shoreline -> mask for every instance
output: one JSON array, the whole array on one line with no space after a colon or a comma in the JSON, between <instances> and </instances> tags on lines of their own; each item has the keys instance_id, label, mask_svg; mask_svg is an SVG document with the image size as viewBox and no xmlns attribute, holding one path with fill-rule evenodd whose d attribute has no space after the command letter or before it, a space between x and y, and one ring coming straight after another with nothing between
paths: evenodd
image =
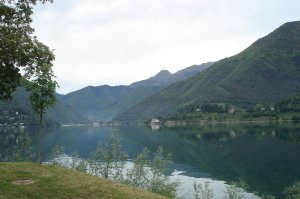
<instances>
[{"instance_id":1,"label":"shoreline","mask_svg":"<svg viewBox=\"0 0 300 199\"><path fill-rule=\"evenodd\" d=\"M290 123L296 124L300 124L300 121L296 121L291 119L275 119L277 120L271 119L264 119L246 120L231 119L227 120L220 121L216 120L197 120L199 121L191 120L167 120L162 122L162 126L168 127L181 126L203 125L216 124L224 124L228 125L233 124L292 124Z\"/></svg>"}]
</instances>

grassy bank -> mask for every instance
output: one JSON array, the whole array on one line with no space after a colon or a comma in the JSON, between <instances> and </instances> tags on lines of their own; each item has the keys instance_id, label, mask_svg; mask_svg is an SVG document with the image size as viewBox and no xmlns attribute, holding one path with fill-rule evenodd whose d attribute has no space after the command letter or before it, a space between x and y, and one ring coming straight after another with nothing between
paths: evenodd
<instances>
[{"instance_id":1,"label":"grassy bank","mask_svg":"<svg viewBox=\"0 0 300 199\"><path fill-rule=\"evenodd\" d=\"M77 172L67 169L55 166L42 165L31 163L0 163L0 199L28 198L32 199L36 198L40 199L47 198L70 198L83 199L90 198L88 199L97 198L109 199L118 198L139 198L144 199L151 198L165 198L161 196L140 190L97 177Z\"/></svg>"}]
</instances>

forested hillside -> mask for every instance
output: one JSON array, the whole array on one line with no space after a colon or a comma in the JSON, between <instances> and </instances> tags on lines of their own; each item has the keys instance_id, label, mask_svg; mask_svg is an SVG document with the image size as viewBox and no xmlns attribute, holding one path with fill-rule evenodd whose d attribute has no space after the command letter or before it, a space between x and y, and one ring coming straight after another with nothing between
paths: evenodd
<instances>
[{"instance_id":1,"label":"forested hillside","mask_svg":"<svg viewBox=\"0 0 300 199\"><path fill-rule=\"evenodd\" d=\"M194 104L201 104L205 102L224 102L241 106L247 106L258 103L272 103L296 94L300 92L300 21L297 21L284 24L273 32L266 36L258 40L249 47L237 55L221 60L203 72L185 81L173 84L154 95L147 98L129 110L115 117L116 120L133 120L148 119L155 116L167 116L183 106Z\"/></svg>"}]
</instances>

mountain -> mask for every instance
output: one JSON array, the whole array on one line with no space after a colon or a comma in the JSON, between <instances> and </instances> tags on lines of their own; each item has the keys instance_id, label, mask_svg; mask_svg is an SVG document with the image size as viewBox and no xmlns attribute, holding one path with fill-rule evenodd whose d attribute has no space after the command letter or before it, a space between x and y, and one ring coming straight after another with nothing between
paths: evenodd
<instances>
[{"instance_id":1,"label":"mountain","mask_svg":"<svg viewBox=\"0 0 300 199\"><path fill-rule=\"evenodd\" d=\"M129 86L137 87L138 86L165 86L171 84L172 81L173 83L173 77L172 73L171 73L167 70L161 70L159 73L152 77L148 79L133 83Z\"/></svg>"},{"instance_id":2,"label":"mountain","mask_svg":"<svg viewBox=\"0 0 300 199\"><path fill-rule=\"evenodd\" d=\"M27 123L28 124L38 124L39 120L38 116L33 113L29 100L29 94L24 88L20 87L13 93L13 97L12 100L6 101L0 101L0 112L3 112L14 113L9 116L13 116L17 111L19 115L22 115L22 121ZM59 122L60 123L65 123L85 121L86 119L78 113L72 109L72 108L62 104L58 101L53 107L48 109L46 114L45 116L46 124Z\"/></svg>"},{"instance_id":3,"label":"mountain","mask_svg":"<svg viewBox=\"0 0 300 199\"><path fill-rule=\"evenodd\" d=\"M131 86L135 87L140 86L162 86L164 87L176 82L184 80L189 78L206 69L211 66L214 62L209 62L199 65L194 65L183 69L173 74L171 73L167 70L161 70L159 73L152 77L148 79L137 82L134 83L129 86Z\"/></svg>"},{"instance_id":4,"label":"mountain","mask_svg":"<svg viewBox=\"0 0 300 199\"><path fill-rule=\"evenodd\" d=\"M85 117L92 120L110 120L116 115L130 108L144 99L144 98L154 94L161 90L163 88L175 82L181 81L188 78L193 76L204 70L214 63L211 62L200 65L195 65L179 71L177 73L171 74L168 70L163 70L154 76L148 79L136 82L128 86L110 86L106 85L94 87L90 86L84 88L70 93L66 95L58 97L61 103L69 106L81 114Z\"/></svg>"},{"instance_id":5,"label":"mountain","mask_svg":"<svg viewBox=\"0 0 300 199\"><path fill-rule=\"evenodd\" d=\"M286 23L268 35L258 40L249 47L237 55L219 61L204 71L187 80L173 84L163 89L159 92L146 98L141 102L130 109L116 116L114 120L141 120L148 119L155 116L166 116L187 105L198 104L205 102L224 102L242 106L246 106L258 103L273 103L277 101L300 92L300 21Z\"/></svg>"},{"instance_id":6,"label":"mountain","mask_svg":"<svg viewBox=\"0 0 300 199\"><path fill-rule=\"evenodd\" d=\"M102 86L96 86L98 87L89 86L74 92L68 94L61 98L60 102L73 108L85 117L92 120L109 120L117 113L121 110L126 110L126 108L129 108L134 104L140 101L145 97L153 94L158 91L162 87L148 86L144 86L133 88L126 86L111 86L106 85Z\"/></svg>"}]
</instances>

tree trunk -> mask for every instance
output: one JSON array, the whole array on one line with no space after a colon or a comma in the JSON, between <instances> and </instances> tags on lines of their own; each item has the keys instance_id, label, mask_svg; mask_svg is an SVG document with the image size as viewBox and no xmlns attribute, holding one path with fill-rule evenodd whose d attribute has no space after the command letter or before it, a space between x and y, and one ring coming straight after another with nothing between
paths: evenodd
<instances>
[{"instance_id":1,"label":"tree trunk","mask_svg":"<svg viewBox=\"0 0 300 199\"><path fill-rule=\"evenodd\" d=\"M43 113L44 112L40 111L40 127L43 127Z\"/></svg>"},{"instance_id":2,"label":"tree trunk","mask_svg":"<svg viewBox=\"0 0 300 199\"><path fill-rule=\"evenodd\" d=\"M41 164L42 159L41 154L42 147L41 144L41 137L43 125L43 111L40 111L40 122L39 137L39 163Z\"/></svg>"},{"instance_id":3,"label":"tree trunk","mask_svg":"<svg viewBox=\"0 0 300 199\"><path fill-rule=\"evenodd\" d=\"M42 149L41 141L42 133L42 127L40 127L38 133L38 163L41 164L42 162L42 156L41 158L42 154L41 156L42 152L41 153Z\"/></svg>"}]
</instances>

